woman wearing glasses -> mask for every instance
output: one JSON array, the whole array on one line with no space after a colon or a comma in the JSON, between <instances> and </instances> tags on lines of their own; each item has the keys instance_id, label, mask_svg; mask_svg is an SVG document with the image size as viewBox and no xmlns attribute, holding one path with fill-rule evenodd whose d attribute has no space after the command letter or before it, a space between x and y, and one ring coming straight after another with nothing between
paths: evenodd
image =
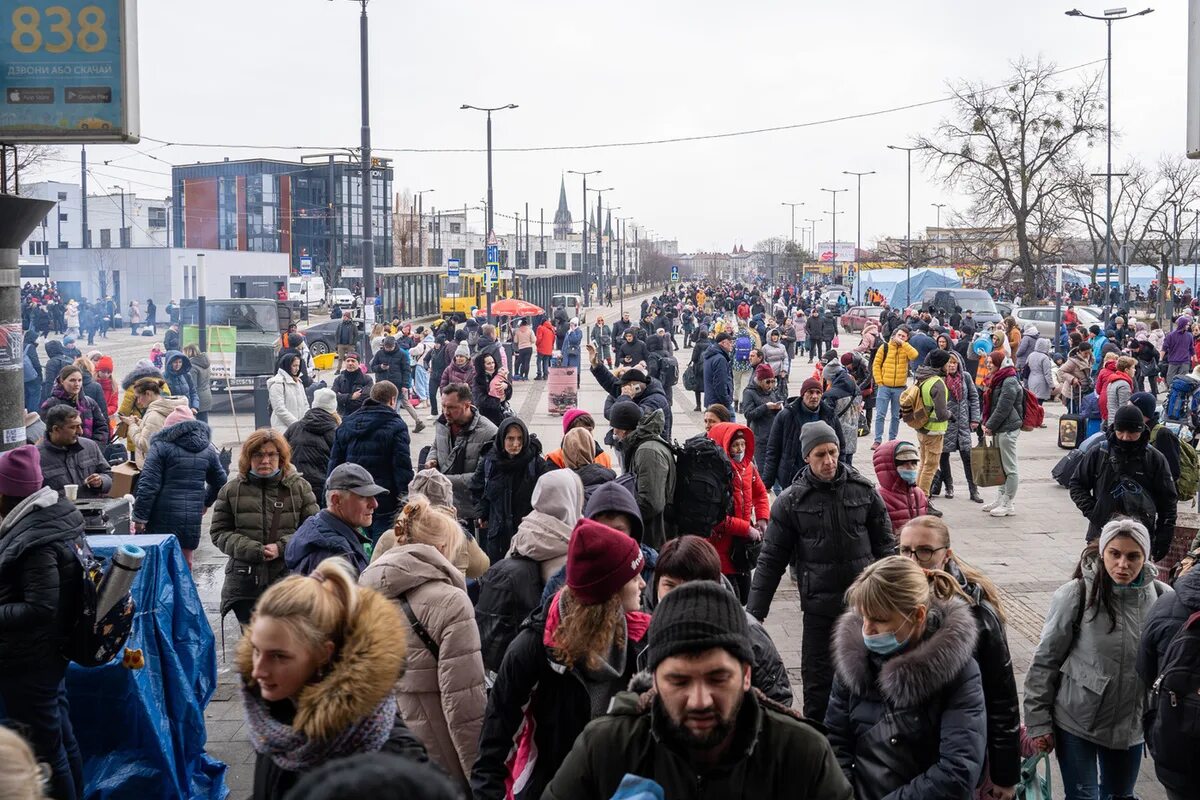
<instances>
[{"instance_id":1,"label":"woman wearing glasses","mask_svg":"<svg viewBox=\"0 0 1200 800\"><path fill-rule=\"evenodd\" d=\"M987 761L983 789L979 796L1012 800L1019 779L1021 759L1019 745L1020 707L1004 624L1004 618L998 589L984 574L958 557L951 548L949 528L943 520L933 516L926 515L914 518L902 527L899 537L899 552L925 569L943 571L951 575L970 600L979 635L974 656L981 673L987 716Z\"/></svg>"}]
</instances>

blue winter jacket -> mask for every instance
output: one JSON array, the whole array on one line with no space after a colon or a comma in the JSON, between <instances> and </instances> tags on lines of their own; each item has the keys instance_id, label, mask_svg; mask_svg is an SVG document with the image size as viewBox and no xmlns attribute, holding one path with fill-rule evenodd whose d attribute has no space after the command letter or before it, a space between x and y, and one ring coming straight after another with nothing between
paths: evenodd
<instances>
[{"instance_id":1,"label":"blue winter jacket","mask_svg":"<svg viewBox=\"0 0 1200 800\"><path fill-rule=\"evenodd\" d=\"M355 463L368 470L377 484L387 489L387 493L376 496L379 504L375 512L376 521L383 518L394 519L400 499L407 495L409 483L414 475L411 456L409 431L404 421L395 410L372 399L367 399L359 410L347 416L337 431L331 451L327 474L342 463Z\"/></svg>"},{"instance_id":2,"label":"blue winter jacket","mask_svg":"<svg viewBox=\"0 0 1200 800\"><path fill-rule=\"evenodd\" d=\"M305 575L312 573L320 562L330 557L344 557L359 574L367 567L369 562L363 545L371 541L358 530L351 527L327 510L322 510L317 514L306 519L289 539L284 552L285 563L289 571L296 574Z\"/></svg>"},{"instance_id":3,"label":"blue winter jacket","mask_svg":"<svg viewBox=\"0 0 1200 800\"><path fill-rule=\"evenodd\" d=\"M704 396L706 405L719 403L724 405L732 411L733 407L733 394L734 388L731 357L723 348L716 344L711 344L705 353L704 358Z\"/></svg>"},{"instance_id":4,"label":"blue winter jacket","mask_svg":"<svg viewBox=\"0 0 1200 800\"><path fill-rule=\"evenodd\" d=\"M197 388L191 376L191 359L179 351L172 350L165 353L163 365L163 374L172 395L188 398L188 406L193 409L199 409L199 398ZM177 358L182 359L182 367L178 370L172 369L172 361Z\"/></svg>"},{"instance_id":5,"label":"blue winter jacket","mask_svg":"<svg viewBox=\"0 0 1200 800\"><path fill-rule=\"evenodd\" d=\"M218 451L211 445L211 430L205 422L188 420L163 429L153 436L138 483L133 513L134 521L145 523L148 532L156 534L175 534L184 549L193 550L199 546L201 522L205 509L214 504L219 490L227 482L227 474L220 462Z\"/></svg>"}]
</instances>

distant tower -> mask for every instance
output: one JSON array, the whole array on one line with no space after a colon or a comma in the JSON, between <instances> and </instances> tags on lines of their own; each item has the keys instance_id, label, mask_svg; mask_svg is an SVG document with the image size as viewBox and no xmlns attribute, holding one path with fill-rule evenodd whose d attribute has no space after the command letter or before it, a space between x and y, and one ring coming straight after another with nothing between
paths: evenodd
<instances>
[{"instance_id":1,"label":"distant tower","mask_svg":"<svg viewBox=\"0 0 1200 800\"><path fill-rule=\"evenodd\" d=\"M565 178L560 184L560 198L557 210L554 217L554 239L559 240L566 240L571 232L573 219L569 210L565 188Z\"/></svg>"},{"instance_id":2,"label":"distant tower","mask_svg":"<svg viewBox=\"0 0 1200 800\"><path fill-rule=\"evenodd\" d=\"M604 235L609 238L612 238L613 235L612 230L612 226L611 209L607 211L606 217L605 230Z\"/></svg>"}]
</instances>

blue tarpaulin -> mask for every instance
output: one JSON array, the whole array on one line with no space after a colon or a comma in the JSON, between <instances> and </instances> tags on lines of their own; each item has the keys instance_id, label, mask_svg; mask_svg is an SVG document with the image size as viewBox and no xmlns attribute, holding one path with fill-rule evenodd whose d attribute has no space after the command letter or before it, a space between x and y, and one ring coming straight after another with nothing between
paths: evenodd
<instances>
[{"instance_id":1,"label":"blue tarpaulin","mask_svg":"<svg viewBox=\"0 0 1200 800\"><path fill-rule=\"evenodd\" d=\"M907 287L908 273L907 269L885 269L863 270L860 276L863 290L873 288L881 292L890 307L902 307L906 305L909 294ZM912 286L911 295L913 302L917 302L923 288L961 287L962 284L955 269L946 267L926 267L912 270L911 275ZM858 287L856 283L854 297L858 297Z\"/></svg>"},{"instance_id":2,"label":"blue tarpaulin","mask_svg":"<svg viewBox=\"0 0 1200 800\"><path fill-rule=\"evenodd\" d=\"M72 664L68 672L67 683L72 723L84 758L85 800L105 800L136 797L140 800L188 798L222 800L228 795L224 780L225 764L206 756L204 710L216 687L216 658L214 637L176 537L168 535L88 536L92 551L107 558L122 544L133 543L146 550L146 558L131 588L137 611L128 647L143 650L145 669L129 670L117 659L101 668L85 669Z\"/></svg>"}]
</instances>

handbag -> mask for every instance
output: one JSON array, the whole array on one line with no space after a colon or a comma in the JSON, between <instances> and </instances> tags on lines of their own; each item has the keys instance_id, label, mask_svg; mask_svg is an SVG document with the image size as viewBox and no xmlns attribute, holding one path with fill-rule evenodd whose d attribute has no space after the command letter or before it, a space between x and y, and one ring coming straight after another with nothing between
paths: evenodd
<instances>
[{"instance_id":1,"label":"handbag","mask_svg":"<svg viewBox=\"0 0 1200 800\"><path fill-rule=\"evenodd\" d=\"M1041 752L1025 759L1021 766L1020 782L1016 788L1015 794L1016 800L1053 800L1052 785L1052 775L1048 753Z\"/></svg>"},{"instance_id":2,"label":"handbag","mask_svg":"<svg viewBox=\"0 0 1200 800\"><path fill-rule=\"evenodd\" d=\"M756 568L762 549L762 539L754 542L747 537L733 537L729 550L729 557L731 563L738 573L748 573Z\"/></svg>"},{"instance_id":3,"label":"handbag","mask_svg":"<svg viewBox=\"0 0 1200 800\"><path fill-rule=\"evenodd\" d=\"M971 466L973 480L977 486L983 488L1000 486L1007 480L1002 464L1000 450L993 435L990 445L985 437L980 444L971 449Z\"/></svg>"}]
</instances>

